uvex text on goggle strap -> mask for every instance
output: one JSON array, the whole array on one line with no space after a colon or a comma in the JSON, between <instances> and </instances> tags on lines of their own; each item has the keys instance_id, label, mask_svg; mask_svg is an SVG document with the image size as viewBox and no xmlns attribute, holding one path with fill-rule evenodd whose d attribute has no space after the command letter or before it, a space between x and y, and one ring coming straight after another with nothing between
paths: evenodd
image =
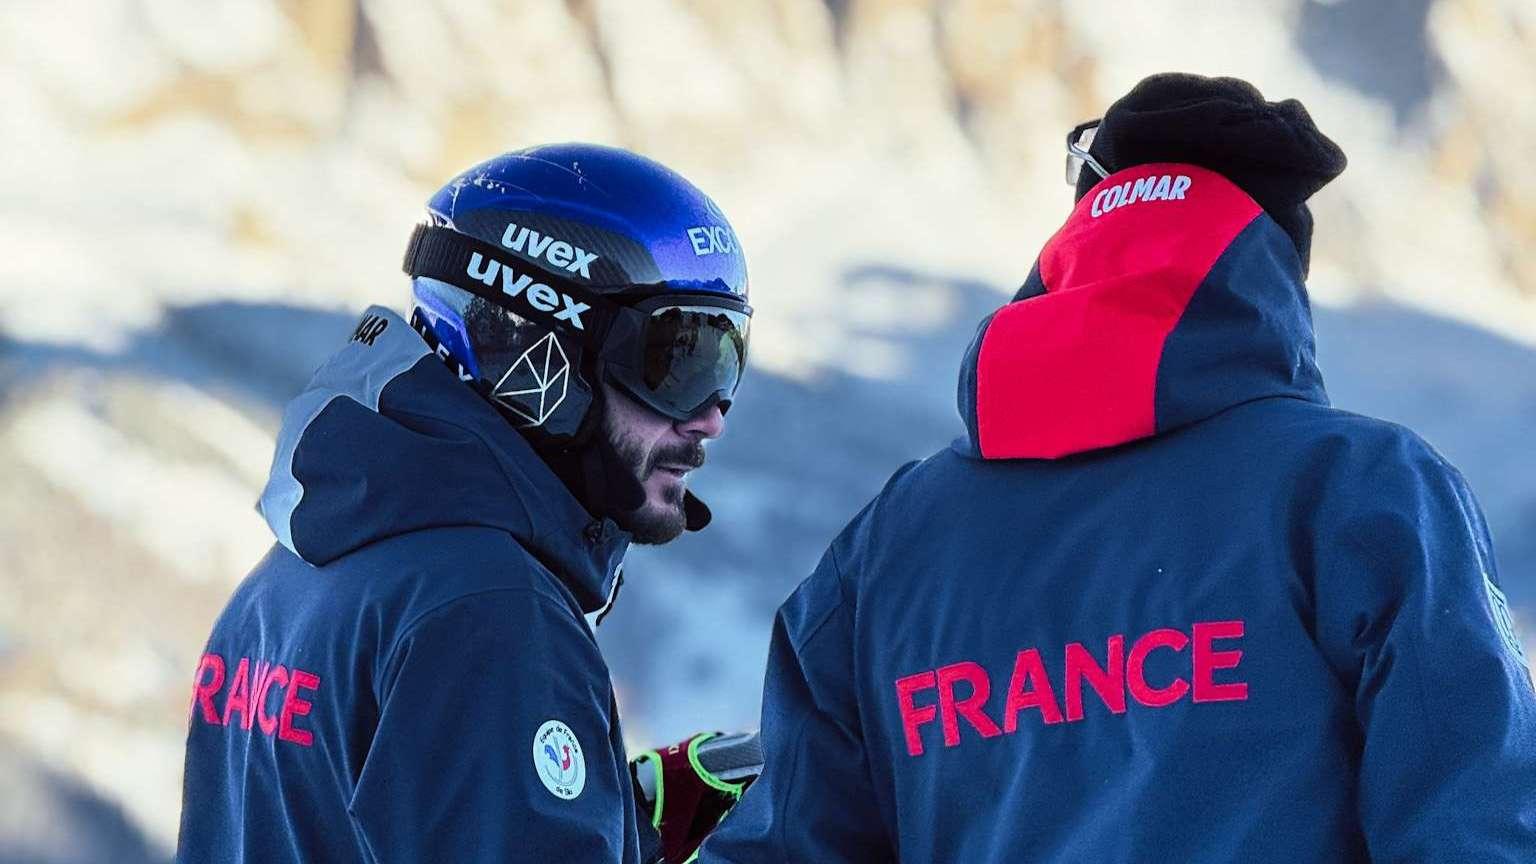
<instances>
[{"instance_id":1,"label":"uvex text on goggle strap","mask_svg":"<svg viewBox=\"0 0 1536 864\"><path fill-rule=\"evenodd\" d=\"M419 224L413 233L402 264L406 274L445 281L529 321L572 335L602 359L608 376L639 400L670 419L685 420L713 404L730 402L745 366L751 308L741 300L714 294L667 293L665 284L635 303L618 303L592 289L514 257L495 246L445 227Z\"/></svg>"}]
</instances>

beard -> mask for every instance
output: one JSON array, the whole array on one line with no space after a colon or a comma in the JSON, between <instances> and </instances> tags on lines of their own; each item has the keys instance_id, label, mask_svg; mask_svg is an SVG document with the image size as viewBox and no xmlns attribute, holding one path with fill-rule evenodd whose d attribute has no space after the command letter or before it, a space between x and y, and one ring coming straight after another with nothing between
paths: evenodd
<instances>
[{"instance_id":1,"label":"beard","mask_svg":"<svg viewBox=\"0 0 1536 864\"><path fill-rule=\"evenodd\" d=\"M633 542L643 545L660 545L676 539L685 530L686 520L683 503L685 491L684 482L666 486L661 495L661 502L652 501L648 492L646 501L636 509L613 515L615 522L632 535ZM616 435L612 447L637 483L645 483L661 464L697 468L704 464L705 452L701 443L658 446L648 454L636 438Z\"/></svg>"}]
</instances>

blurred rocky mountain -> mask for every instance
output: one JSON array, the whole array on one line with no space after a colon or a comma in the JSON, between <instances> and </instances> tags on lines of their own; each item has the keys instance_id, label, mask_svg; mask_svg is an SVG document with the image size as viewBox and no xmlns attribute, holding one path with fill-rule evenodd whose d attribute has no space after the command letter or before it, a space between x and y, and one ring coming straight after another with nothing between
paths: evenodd
<instances>
[{"instance_id":1,"label":"blurred rocky mountain","mask_svg":"<svg viewBox=\"0 0 1536 864\"><path fill-rule=\"evenodd\" d=\"M1035 0L9 0L0 14L0 534L0 755L0 859L48 861L105 860L87 838L69 846L29 813L86 813L69 833L117 844L119 861L164 853L174 843L187 689L196 653L218 607L270 540L251 506L264 477L278 411L367 303L404 300L399 249L431 188L480 157L545 140L586 139L629 146L672 164L712 193L736 224L754 268L754 368L731 426L698 482L721 516L704 536L633 555L625 601L603 630L635 741L753 722L770 612L838 528L901 461L927 453L956 433L952 377L976 319L1005 299L1071 201L1062 179L1061 136L1148 73L1171 69L1248 77L1273 97L1298 96L1352 157L1348 173L1318 197L1313 276L1326 372L1338 403L1415 425L1466 470L1488 507L1515 604L1536 607L1536 465L1536 182L1528 164L1536 117L1536 5L1524 0L1272 0L1114 4Z\"/></svg>"}]
</instances>

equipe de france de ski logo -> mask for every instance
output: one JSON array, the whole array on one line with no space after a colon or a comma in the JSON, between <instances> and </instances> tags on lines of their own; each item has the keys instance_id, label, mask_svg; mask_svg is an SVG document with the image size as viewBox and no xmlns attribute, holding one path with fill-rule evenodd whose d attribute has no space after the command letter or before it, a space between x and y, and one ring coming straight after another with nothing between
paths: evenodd
<instances>
[{"instance_id":1,"label":"equipe de france de ski logo","mask_svg":"<svg viewBox=\"0 0 1536 864\"><path fill-rule=\"evenodd\" d=\"M577 738L567 725L557 720L548 720L540 726L534 737L532 756L536 770L545 787L555 796L564 800L574 799L583 791L586 775L584 758Z\"/></svg>"}]
</instances>

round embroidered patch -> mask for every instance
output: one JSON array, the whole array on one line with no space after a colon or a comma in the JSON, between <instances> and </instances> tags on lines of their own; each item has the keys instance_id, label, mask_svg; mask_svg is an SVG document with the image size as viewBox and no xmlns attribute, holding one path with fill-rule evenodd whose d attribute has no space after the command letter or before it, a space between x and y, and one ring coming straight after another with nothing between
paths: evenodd
<instances>
[{"instance_id":1,"label":"round embroidered patch","mask_svg":"<svg viewBox=\"0 0 1536 864\"><path fill-rule=\"evenodd\" d=\"M532 755L536 770L545 787L556 797L566 800L574 799L582 792L586 779L585 762L579 742L569 727L560 720L548 720L540 726L534 737Z\"/></svg>"}]
</instances>

